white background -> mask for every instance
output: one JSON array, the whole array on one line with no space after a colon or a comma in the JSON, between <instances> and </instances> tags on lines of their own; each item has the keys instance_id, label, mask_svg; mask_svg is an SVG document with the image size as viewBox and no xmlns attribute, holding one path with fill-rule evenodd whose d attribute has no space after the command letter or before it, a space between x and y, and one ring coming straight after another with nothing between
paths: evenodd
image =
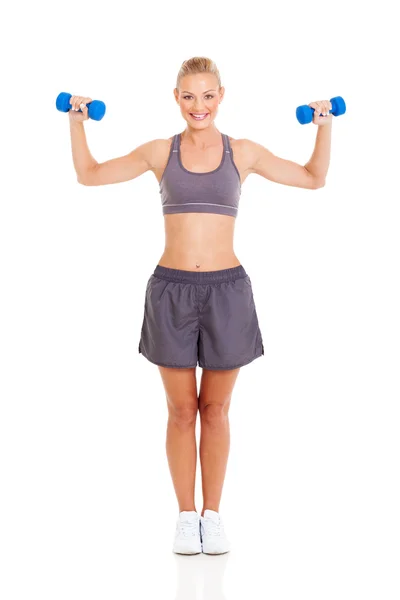
<instances>
[{"instance_id":1,"label":"white background","mask_svg":"<svg viewBox=\"0 0 400 600\"><path fill-rule=\"evenodd\" d=\"M1 26L2 72L0 260L1 413L0 418L0 596L5 600L32 598L67 600L154 598L186 599L231 600L245 597L279 599L399 599L399 458L400 340L398 140L398 34L391 3L218 2L86 3L26 2L8 6ZM341 95L347 103L347 114L333 119L331 162L325 187L316 192L279 185L253 174L243 185L235 236L235 252L251 278L266 354L241 370L230 405L231 449L220 511L234 548L230 554L218 557L176 557L171 551L178 511L165 453L167 406L159 370L138 353L146 283L163 251L164 227L157 181L151 172L124 184L90 188L78 185L72 161L68 117L54 108L60 91L103 100L108 108L103 121L84 123L90 149L98 163L127 153L147 140L170 136L186 128L172 94L181 62L197 54L211 57L219 67L226 95L215 124L231 137L252 139L282 157L306 164L313 150L317 127L296 122L296 106ZM200 473L198 469L197 510L201 510Z\"/></svg>"}]
</instances>

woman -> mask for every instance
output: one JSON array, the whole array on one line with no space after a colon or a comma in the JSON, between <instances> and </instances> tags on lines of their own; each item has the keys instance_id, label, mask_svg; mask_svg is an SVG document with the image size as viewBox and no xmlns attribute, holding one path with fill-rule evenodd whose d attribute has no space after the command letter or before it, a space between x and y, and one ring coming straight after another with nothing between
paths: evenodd
<instances>
[{"instance_id":1,"label":"woman","mask_svg":"<svg viewBox=\"0 0 400 600\"><path fill-rule=\"evenodd\" d=\"M184 132L167 139L158 139L145 143L126 155L98 164L89 152L82 122L87 119L89 98L74 96L70 100L73 110L69 111L73 159L79 182L84 185L103 185L131 180L150 170L159 182L166 237L165 249L147 284L143 323L138 351L158 366L165 389L169 414L166 445L169 466L179 506L179 512L173 549L176 553L193 554L201 552L217 554L229 551L230 545L226 537L219 509L230 444L228 412L232 393L240 368L265 353L257 317L250 279L233 250L233 235L242 185L249 174L255 173L277 183L314 190L324 185L330 158L331 127L330 100L309 103L315 110L313 122L319 126L314 151L309 162L304 166L275 156L263 146L246 139L235 140L217 130L215 120L225 92L215 63L208 58L196 57L182 63L173 94L186 124ZM194 434L198 410L201 420L200 457L202 472L203 508L199 516L195 506L196 439ZM195 375L197 363L203 368L199 394Z\"/></svg>"}]
</instances>

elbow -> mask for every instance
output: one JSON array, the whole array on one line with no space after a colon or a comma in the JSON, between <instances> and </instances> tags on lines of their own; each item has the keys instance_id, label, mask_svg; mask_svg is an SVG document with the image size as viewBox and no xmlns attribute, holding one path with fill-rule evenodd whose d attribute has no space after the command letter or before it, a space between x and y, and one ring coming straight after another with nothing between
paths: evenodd
<instances>
[{"instance_id":1,"label":"elbow","mask_svg":"<svg viewBox=\"0 0 400 600\"><path fill-rule=\"evenodd\" d=\"M87 186L93 185L93 183L91 179L89 177L81 176L78 175L77 178L78 183L82 185Z\"/></svg>"},{"instance_id":2,"label":"elbow","mask_svg":"<svg viewBox=\"0 0 400 600\"><path fill-rule=\"evenodd\" d=\"M95 169L94 167L91 169L89 169L84 172L78 173L77 174L77 180L79 184L86 186L91 186L98 185L98 182L96 180L95 173Z\"/></svg>"},{"instance_id":3,"label":"elbow","mask_svg":"<svg viewBox=\"0 0 400 600\"><path fill-rule=\"evenodd\" d=\"M306 175L305 179L306 183L304 187L306 187L313 190L321 188L325 186L325 176L324 178L318 177L309 171L306 166L302 167L304 168Z\"/></svg>"},{"instance_id":4,"label":"elbow","mask_svg":"<svg viewBox=\"0 0 400 600\"><path fill-rule=\"evenodd\" d=\"M324 187L326 182L324 181L326 180L316 180L313 185L312 189L319 189Z\"/></svg>"}]
</instances>

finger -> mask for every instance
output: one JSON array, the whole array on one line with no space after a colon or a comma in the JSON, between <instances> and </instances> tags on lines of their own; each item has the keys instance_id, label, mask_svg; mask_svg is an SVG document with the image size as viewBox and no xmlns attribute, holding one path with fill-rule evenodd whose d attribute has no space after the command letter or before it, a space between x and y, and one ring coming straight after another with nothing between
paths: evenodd
<instances>
[{"instance_id":1,"label":"finger","mask_svg":"<svg viewBox=\"0 0 400 600\"><path fill-rule=\"evenodd\" d=\"M314 101L316 102L312 102L307 106L309 106L314 109L315 117L315 119L320 118L325 114L326 110L325 111L324 101Z\"/></svg>"},{"instance_id":2,"label":"finger","mask_svg":"<svg viewBox=\"0 0 400 600\"><path fill-rule=\"evenodd\" d=\"M316 118L320 117L321 111L321 104L320 102L316 102L316 106L315 110Z\"/></svg>"}]
</instances>

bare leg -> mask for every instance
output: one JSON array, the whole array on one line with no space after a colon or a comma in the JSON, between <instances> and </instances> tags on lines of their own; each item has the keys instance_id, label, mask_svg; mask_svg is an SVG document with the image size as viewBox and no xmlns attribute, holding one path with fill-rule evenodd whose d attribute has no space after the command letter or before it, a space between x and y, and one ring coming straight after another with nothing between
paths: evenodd
<instances>
[{"instance_id":1,"label":"bare leg","mask_svg":"<svg viewBox=\"0 0 400 600\"><path fill-rule=\"evenodd\" d=\"M201 515L204 516L205 509L211 509L219 512L219 508L228 459L230 444L230 433L228 412L232 393L240 368L233 370L203 370L200 388L199 401L199 408L201 420L200 455L202 474L203 504Z\"/></svg>"},{"instance_id":2,"label":"bare leg","mask_svg":"<svg viewBox=\"0 0 400 600\"><path fill-rule=\"evenodd\" d=\"M196 510L195 505L195 482L197 454L195 431L198 407L197 389L195 368L188 369L159 367L166 393L169 414L167 428L166 447L168 462L179 507L179 512Z\"/></svg>"}]
</instances>

